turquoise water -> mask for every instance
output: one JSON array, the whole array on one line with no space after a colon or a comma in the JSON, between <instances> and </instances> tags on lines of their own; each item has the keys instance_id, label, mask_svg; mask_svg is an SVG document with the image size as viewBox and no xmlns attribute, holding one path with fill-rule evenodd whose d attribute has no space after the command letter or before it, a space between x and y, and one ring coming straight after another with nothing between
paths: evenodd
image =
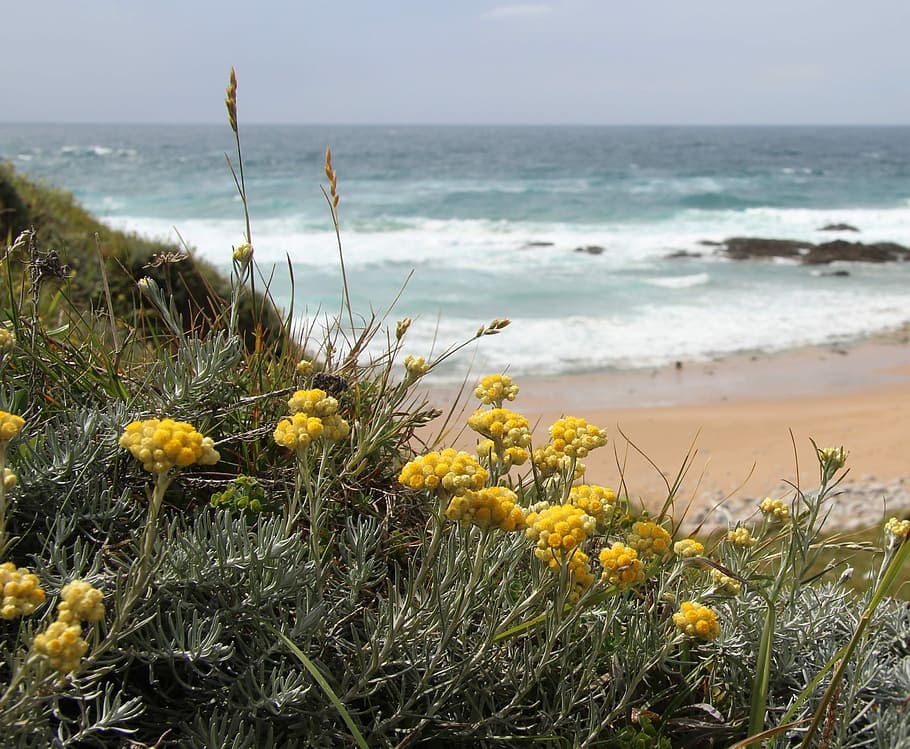
<instances>
[{"instance_id":1,"label":"turquoise water","mask_svg":"<svg viewBox=\"0 0 910 749\"><path fill-rule=\"evenodd\" d=\"M266 275L274 268L274 293L289 303L288 258L294 267L296 306L302 317L339 308L340 273L329 213L320 190L325 145L332 145L337 170L344 251L355 309L365 315L390 305L410 271L415 271L391 317L415 317L407 351L424 355L471 336L479 325L497 316L514 320L504 333L464 353L452 373L476 356L475 368L539 374L654 366L680 359L703 359L746 351L766 351L857 337L910 321L910 266L851 266L847 279L789 263L729 263L699 242L748 235L824 241L833 238L910 243L910 128L504 127L251 127L241 130L256 257ZM117 226L176 241L176 230L199 253L227 270L232 246L243 240L243 213L223 154L232 152L232 133L221 126L0 126L0 155L22 172L71 190L89 210ZM859 235L818 232L820 226L845 222L862 229ZM701 258L667 259L678 250L703 253ZM604 249L597 255L573 251L591 244Z\"/></svg>"}]
</instances>

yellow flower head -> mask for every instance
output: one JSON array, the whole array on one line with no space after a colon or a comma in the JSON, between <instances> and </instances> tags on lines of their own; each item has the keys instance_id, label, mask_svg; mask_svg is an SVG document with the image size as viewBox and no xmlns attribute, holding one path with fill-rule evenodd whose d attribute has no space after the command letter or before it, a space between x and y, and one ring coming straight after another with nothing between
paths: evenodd
<instances>
[{"instance_id":1,"label":"yellow flower head","mask_svg":"<svg viewBox=\"0 0 910 749\"><path fill-rule=\"evenodd\" d=\"M10 351L16 345L16 339L14 333L7 327L0 325L0 352Z\"/></svg>"},{"instance_id":2,"label":"yellow flower head","mask_svg":"<svg viewBox=\"0 0 910 749\"><path fill-rule=\"evenodd\" d=\"M233 259L238 262L245 265L251 261L253 256L253 249L249 242L245 242L238 245L233 252Z\"/></svg>"},{"instance_id":3,"label":"yellow flower head","mask_svg":"<svg viewBox=\"0 0 910 749\"><path fill-rule=\"evenodd\" d=\"M712 568L712 576L714 583L718 590L727 594L734 596L738 595L741 590L741 583L736 579L725 574L716 568Z\"/></svg>"},{"instance_id":4,"label":"yellow flower head","mask_svg":"<svg viewBox=\"0 0 910 749\"><path fill-rule=\"evenodd\" d=\"M716 612L710 608L693 601L686 601L681 604L680 610L672 616L674 623L679 630L690 637L702 639L708 641L715 639L720 633L720 627Z\"/></svg>"},{"instance_id":5,"label":"yellow flower head","mask_svg":"<svg viewBox=\"0 0 910 749\"><path fill-rule=\"evenodd\" d=\"M17 485L18 479L16 474L8 468L4 467L2 477L3 486L5 490L13 490Z\"/></svg>"},{"instance_id":6,"label":"yellow flower head","mask_svg":"<svg viewBox=\"0 0 910 749\"><path fill-rule=\"evenodd\" d=\"M607 443L607 437L601 429L593 425L589 425L584 418L566 417L556 421L549 429L552 443L557 452L561 452L572 457L585 458L590 451Z\"/></svg>"},{"instance_id":7,"label":"yellow flower head","mask_svg":"<svg viewBox=\"0 0 910 749\"><path fill-rule=\"evenodd\" d=\"M297 390L289 400L288 404L291 414L301 413L308 416L323 417L336 414L339 406L337 399L328 395L324 390L316 388L308 390Z\"/></svg>"},{"instance_id":8,"label":"yellow flower head","mask_svg":"<svg viewBox=\"0 0 910 749\"><path fill-rule=\"evenodd\" d=\"M704 547L702 543L690 538L686 538L679 541L674 544L673 549L676 554L683 558L689 558L703 555L704 551Z\"/></svg>"},{"instance_id":9,"label":"yellow flower head","mask_svg":"<svg viewBox=\"0 0 910 749\"><path fill-rule=\"evenodd\" d=\"M66 622L58 620L52 623L48 628L46 632L36 635L33 642L33 647L36 652L46 657L51 667L64 675L78 668L81 657L87 652L88 644L81 636L81 628L79 624Z\"/></svg>"},{"instance_id":10,"label":"yellow flower head","mask_svg":"<svg viewBox=\"0 0 910 749\"><path fill-rule=\"evenodd\" d=\"M105 612L102 592L83 580L74 580L61 589L61 600L58 606L58 620L68 624L84 621L92 623L100 621L104 618Z\"/></svg>"},{"instance_id":11,"label":"yellow flower head","mask_svg":"<svg viewBox=\"0 0 910 749\"><path fill-rule=\"evenodd\" d=\"M135 421L128 425L119 440L120 446L128 449L135 458L142 463L144 470L154 474L164 473L175 467L185 467L194 463L202 465L212 465L218 462L220 455L214 448L214 441L210 438L204 437L189 424L168 419L150 419L142 421Z\"/></svg>"},{"instance_id":12,"label":"yellow flower head","mask_svg":"<svg viewBox=\"0 0 910 749\"><path fill-rule=\"evenodd\" d=\"M790 509L782 499L774 499L767 497L760 503L759 508L762 513L771 520L777 522L784 522L788 520L790 516Z\"/></svg>"},{"instance_id":13,"label":"yellow flower head","mask_svg":"<svg viewBox=\"0 0 910 749\"><path fill-rule=\"evenodd\" d=\"M590 558L580 549L576 549L569 554L565 555L551 548L544 550L537 548L534 555L548 566L550 570L556 574L560 573L562 565L567 565L570 575L570 588L567 600L572 603L577 602L586 589L594 583L594 576L591 571Z\"/></svg>"},{"instance_id":14,"label":"yellow flower head","mask_svg":"<svg viewBox=\"0 0 910 749\"><path fill-rule=\"evenodd\" d=\"M667 553L673 544L670 534L661 526L651 521L637 521L633 525L627 539L628 545L636 549L643 558L654 555L661 556Z\"/></svg>"},{"instance_id":15,"label":"yellow flower head","mask_svg":"<svg viewBox=\"0 0 910 749\"><path fill-rule=\"evenodd\" d=\"M484 529L497 528L505 532L522 530L526 527L524 511L517 504L517 495L506 487L496 486L468 492L452 498L446 511L447 518L466 526L472 524Z\"/></svg>"},{"instance_id":16,"label":"yellow flower head","mask_svg":"<svg viewBox=\"0 0 910 749\"><path fill-rule=\"evenodd\" d=\"M727 542L739 547L748 548L752 546L756 543L756 539L752 537L751 533L749 529L742 526L728 531L726 538Z\"/></svg>"},{"instance_id":17,"label":"yellow flower head","mask_svg":"<svg viewBox=\"0 0 910 749\"><path fill-rule=\"evenodd\" d=\"M489 465L496 464L502 464L503 467L507 468L524 464L528 458L528 452L524 448L518 447L510 447L504 448L501 455L496 451L496 445L492 439L485 439L478 442L477 449L477 454L480 459L486 461Z\"/></svg>"},{"instance_id":18,"label":"yellow flower head","mask_svg":"<svg viewBox=\"0 0 910 749\"><path fill-rule=\"evenodd\" d=\"M425 358L421 356L406 355L404 359L404 365L407 373L412 379L416 379L424 375L429 371L430 367Z\"/></svg>"},{"instance_id":19,"label":"yellow flower head","mask_svg":"<svg viewBox=\"0 0 910 749\"><path fill-rule=\"evenodd\" d=\"M885 526L885 533L896 541L902 541L906 539L910 536L910 520L900 520L896 517L892 517L887 522Z\"/></svg>"},{"instance_id":20,"label":"yellow flower head","mask_svg":"<svg viewBox=\"0 0 910 749\"><path fill-rule=\"evenodd\" d=\"M23 417L0 410L0 442L8 442L18 435L25 423Z\"/></svg>"},{"instance_id":21,"label":"yellow flower head","mask_svg":"<svg viewBox=\"0 0 910 749\"><path fill-rule=\"evenodd\" d=\"M495 374L484 377L479 386L475 388L474 395L485 405L493 405L497 407L501 407L504 400L514 401L519 391L518 386L513 384L511 377L501 374Z\"/></svg>"},{"instance_id":22,"label":"yellow flower head","mask_svg":"<svg viewBox=\"0 0 910 749\"><path fill-rule=\"evenodd\" d=\"M609 522L615 509L616 496L612 489L598 485L582 484L572 487L568 497L568 501L595 519L599 527L603 527Z\"/></svg>"},{"instance_id":23,"label":"yellow flower head","mask_svg":"<svg viewBox=\"0 0 910 749\"><path fill-rule=\"evenodd\" d=\"M538 512L531 512L526 519L527 526L526 533L529 539L536 541L538 550L542 551L553 550L553 553L569 554L582 544L584 540L596 530L596 520L574 504L548 506Z\"/></svg>"},{"instance_id":24,"label":"yellow flower head","mask_svg":"<svg viewBox=\"0 0 910 749\"><path fill-rule=\"evenodd\" d=\"M617 541L608 548L604 548L600 551L599 558L603 570L601 576L604 582L615 587L620 590L626 590L642 583L645 578L644 568L635 549Z\"/></svg>"},{"instance_id":25,"label":"yellow flower head","mask_svg":"<svg viewBox=\"0 0 910 749\"><path fill-rule=\"evenodd\" d=\"M302 413L297 413L288 419L283 419L279 421L273 434L274 439L277 444L292 450L303 449L322 436L324 431L323 420L317 417L306 416Z\"/></svg>"},{"instance_id":26,"label":"yellow flower head","mask_svg":"<svg viewBox=\"0 0 910 749\"><path fill-rule=\"evenodd\" d=\"M459 496L469 491L476 491L483 488L488 476L487 472L472 455L449 448L419 456L405 465L399 476L399 482L406 487L440 492L452 496Z\"/></svg>"},{"instance_id":27,"label":"yellow flower head","mask_svg":"<svg viewBox=\"0 0 910 749\"><path fill-rule=\"evenodd\" d=\"M32 613L45 599L45 593L39 586L38 578L26 568L18 568L11 562L0 564L0 611L0 616L4 619L11 619Z\"/></svg>"},{"instance_id":28,"label":"yellow flower head","mask_svg":"<svg viewBox=\"0 0 910 749\"><path fill-rule=\"evenodd\" d=\"M584 475L586 468L584 463L567 455L563 452L557 451L552 444L533 450L532 461L543 479L558 473L567 473L572 466L572 480L578 480Z\"/></svg>"},{"instance_id":29,"label":"yellow flower head","mask_svg":"<svg viewBox=\"0 0 910 749\"><path fill-rule=\"evenodd\" d=\"M307 376L313 373L314 369L314 366L312 361L306 359L302 359L296 364L295 369L296 373L301 376Z\"/></svg>"}]
</instances>

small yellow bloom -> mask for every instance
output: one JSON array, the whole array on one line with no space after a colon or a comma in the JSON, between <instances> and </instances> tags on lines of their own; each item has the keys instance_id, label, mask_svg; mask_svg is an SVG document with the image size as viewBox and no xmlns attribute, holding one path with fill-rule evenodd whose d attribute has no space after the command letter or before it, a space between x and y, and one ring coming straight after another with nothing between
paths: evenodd
<instances>
[{"instance_id":1,"label":"small yellow bloom","mask_svg":"<svg viewBox=\"0 0 910 749\"><path fill-rule=\"evenodd\" d=\"M34 650L47 658L52 668L65 675L78 668L81 659L88 649L88 644L81 636L81 628L79 624L66 622L58 620L52 623L45 632L35 636L33 643Z\"/></svg>"},{"instance_id":2,"label":"small yellow bloom","mask_svg":"<svg viewBox=\"0 0 910 749\"><path fill-rule=\"evenodd\" d=\"M105 612L102 592L83 580L74 580L63 587L61 591L61 600L58 606L58 620L68 623L76 623L82 621L92 623L100 621L104 618Z\"/></svg>"},{"instance_id":3,"label":"small yellow bloom","mask_svg":"<svg viewBox=\"0 0 910 749\"><path fill-rule=\"evenodd\" d=\"M407 373L412 379L416 379L424 375L429 371L430 367L425 358L420 356L407 355L404 359L404 365Z\"/></svg>"},{"instance_id":4,"label":"small yellow bloom","mask_svg":"<svg viewBox=\"0 0 910 749\"><path fill-rule=\"evenodd\" d=\"M570 575L569 580L571 585L567 598L570 603L577 602L586 589L594 583L594 576L591 571L590 560L587 554L576 548L569 554L561 554L552 549L541 550L535 548L535 556L548 566L553 573L559 574L563 565L567 566Z\"/></svg>"},{"instance_id":5,"label":"small yellow bloom","mask_svg":"<svg viewBox=\"0 0 910 749\"><path fill-rule=\"evenodd\" d=\"M489 466L495 463L501 464L505 468L523 465L528 459L528 451L520 447L508 447L504 448L501 455L497 452L495 442L490 439L485 439L478 442L477 449L477 454L480 459L486 461Z\"/></svg>"},{"instance_id":6,"label":"small yellow bloom","mask_svg":"<svg viewBox=\"0 0 910 749\"><path fill-rule=\"evenodd\" d=\"M741 583L736 579L725 574L716 568L712 568L712 577L715 585L720 591L733 596L739 595L741 591Z\"/></svg>"},{"instance_id":7,"label":"small yellow bloom","mask_svg":"<svg viewBox=\"0 0 910 749\"><path fill-rule=\"evenodd\" d=\"M0 442L8 442L18 435L25 423L23 417L0 410Z\"/></svg>"},{"instance_id":8,"label":"small yellow bloom","mask_svg":"<svg viewBox=\"0 0 910 749\"><path fill-rule=\"evenodd\" d=\"M633 524L631 531L628 535L627 540L628 545L637 550L642 558L646 558L650 556L662 556L670 550L672 542L671 536L663 527L652 521L638 521Z\"/></svg>"},{"instance_id":9,"label":"small yellow bloom","mask_svg":"<svg viewBox=\"0 0 910 749\"><path fill-rule=\"evenodd\" d=\"M726 539L731 544L745 548L748 548L752 546L756 543L756 539L753 538L749 529L742 526L728 531Z\"/></svg>"},{"instance_id":10,"label":"small yellow bloom","mask_svg":"<svg viewBox=\"0 0 910 749\"><path fill-rule=\"evenodd\" d=\"M674 623L679 630L690 637L698 638L708 641L715 639L720 633L720 627L716 612L712 609L692 601L684 601L681 605L680 610L672 616Z\"/></svg>"},{"instance_id":11,"label":"small yellow bloom","mask_svg":"<svg viewBox=\"0 0 910 749\"><path fill-rule=\"evenodd\" d=\"M885 525L885 532L896 540L901 541L907 539L910 534L910 520L907 519L901 520L895 517L891 517Z\"/></svg>"},{"instance_id":12,"label":"small yellow bloom","mask_svg":"<svg viewBox=\"0 0 910 749\"><path fill-rule=\"evenodd\" d=\"M39 586L38 578L26 568L18 568L11 562L0 564L0 611L0 616L4 619L11 619L32 613L45 599L45 593Z\"/></svg>"},{"instance_id":13,"label":"small yellow bloom","mask_svg":"<svg viewBox=\"0 0 910 749\"><path fill-rule=\"evenodd\" d=\"M581 484L572 487L568 497L568 501L595 519L599 527L604 527L611 519L615 508L616 496L612 489L598 485L588 484Z\"/></svg>"},{"instance_id":14,"label":"small yellow bloom","mask_svg":"<svg viewBox=\"0 0 910 749\"><path fill-rule=\"evenodd\" d=\"M305 359L301 359L296 365L295 369L297 374L301 376L307 376L313 373L314 369L314 366L312 361Z\"/></svg>"},{"instance_id":15,"label":"small yellow bloom","mask_svg":"<svg viewBox=\"0 0 910 749\"><path fill-rule=\"evenodd\" d=\"M447 519L466 525L474 524L483 529L497 528L505 532L510 532L524 529L526 525L524 512L517 504L517 495L506 487L496 486L468 492L452 498L446 511Z\"/></svg>"},{"instance_id":16,"label":"small yellow bloom","mask_svg":"<svg viewBox=\"0 0 910 749\"><path fill-rule=\"evenodd\" d=\"M406 317L401 320L397 322L396 329L396 339L399 340L405 335L412 323L412 319L410 317Z\"/></svg>"},{"instance_id":17,"label":"small yellow bloom","mask_svg":"<svg viewBox=\"0 0 910 749\"><path fill-rule=\"evenodd\" d=\"M549 506L539 512L531 512L526 519L527 525L526 534L530 540L536 541L538 550L542 551L553 550L554 553L566 555L581 545L587 537L596 531L596 520L581 509L571 504Z\"/></svg>"},{"instance_id":18,"label":"small yellow bloom","mask_svg":"<svg viewBox=\"0 0 910 749\"><path fill-rule=\"evenodd\" d=\"M121 436L119 442L120 446L126 448L143 466L144 470L154 474L164 473L175 467L184 467L192 464L211 465L217 463L220 457L211 438L204 437L189 424L168 419L149 419L130 423Z\"/></svg>"},{"instance_id":19,"label":"small yellow bloom","mask_svg":"<svg viewBox=\"0 0 910 749\"><path fill-rule=\"evenodd\" d=\"M673 548L675 553L682 558L689 558L703 555L704 551L704 547L702 543L690 538L686 538L675 543Z\"/></svg>"},{"instance_id":20,"label":"small yellow bloom","mask_svg":"<svg viewBox=\"0 0 910 749\"><path fill-rule=\"evenodd\" d=\"M250 262L253 256L253 249L249 242L245 242L238 245L233 252L233 259L238 262L245 265Z\"/></svg>"},{"instance_id":21,"label":"small yellow bloom","mask_svg":"<svg viewBox=\"0 0 910 749\"><path fill-rule=\"evenodd\" d=\"M621 590L626 590L643 582L645 578L643 565L635 549L617 541L608 548L604 548L600 551L599 558L603 571L601 576L603 581Z\"/></svg>"},{"instance_id":22,"label":"small yellow bloom","mask_svg":"<svg viewBox=\"0 0 910 749\"><path fill-rule=\"evenodd\" d=\"M399 482L404 486L414 489L423 489L440 492L450 496L460 496L469 491L476 491L483 488L488 476L487 472L472 455L449 448L436 452L430 452L411 461L404 466L399 476Z\"/></svg>"},{"instance_id":23,"label":"small yellow bloom","mask_svg":"<svg viewBox=\"0 0 910 749\"><path fill-rule=\"evenodd\" d=\"M784 522L790 518L790 509L782 499L774 499L767 497L760 503L759 508L762 513L771 520L777 522Z\"/></svg>"},{"instance_id":24,"label":"small yellow bloom","mask_svg":"<svg viewBox=\"0 0 910 749\"><path fill-rule=\"evenodd\" d=\"M5 352L10 350L15 347L16 342L15 333L7 327L0 325L0 352Z\"/></svg>"},{"instance_id":25,"label":"small yellow bloom","mask_svg":"<svg viewBox=\"0 0 910 749\"><path fill-rule=\"evenodd\" d=\"M519 390L518 386L513 384L511 377L501 374L495 374L484 377L479 386L475 388L474 394L484 405L493 405L500 408L505 400L511 401L515 400Z\"/></svg>"},{"instance_id":26,"label":"small yellow bloom","mask_svg":"<svg viewBox=\"0 0 910 749\"><path fill-rule=\"evenodd\" d=\"M289 410L292 414L301 413L308 416L321 417L333 415L337 413L339 406L337 399L328 395L324 390L318 388L307 390L297 390L288 401Z\"/></svg>"},{"instance_id":27,"label":"small yellow bloom","mask_svg":"<svg viewBox=\"0 0 910 749\"><path fill-rule=\"evenodd\" d=\"M18 480L16 474L8 468L3 468L2 482L5 490L12 490L17 486Z\"/></svg>"}]
</instances>

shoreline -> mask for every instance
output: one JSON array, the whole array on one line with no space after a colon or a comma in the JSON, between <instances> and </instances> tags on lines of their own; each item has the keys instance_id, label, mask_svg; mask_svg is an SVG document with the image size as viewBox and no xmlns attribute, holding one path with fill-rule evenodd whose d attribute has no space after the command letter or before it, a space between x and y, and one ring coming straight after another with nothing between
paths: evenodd
<instances>
[{"instance_id":1,"label":"shoreline","mask_svg":"<svg viewBox=\"0 0 910 749\"><path fill-rule=\"evenodd\" d=\"M692 446L691 465L681 484L674 515L677 522L687 506L684 528L690 529L703 521L707 531L747 518L764 496L793 497L795 485L806 491L818 487L818 470L811 439L820 447L845 446L849 472L832 505L831 529L862 528L910 510L910 351L906 327L870 338L832 346L811 347L762 355L749 355L652 370L516 379L521 391L510 407L529 418L537 445L547 441L547 426L565 414L582 417L606 430L611 442L587 458L586 480L619 489L623 482L631 500L656 512L667 497L666 478L671 484ZM458 429L478 403L468 393L462 398L447 442L471 451L476 435ZM452 406L457 388L436 388L429 389L430 402L439 407ZM711 508L729 496L719 509Z\"/></svg>"}]
</instances>

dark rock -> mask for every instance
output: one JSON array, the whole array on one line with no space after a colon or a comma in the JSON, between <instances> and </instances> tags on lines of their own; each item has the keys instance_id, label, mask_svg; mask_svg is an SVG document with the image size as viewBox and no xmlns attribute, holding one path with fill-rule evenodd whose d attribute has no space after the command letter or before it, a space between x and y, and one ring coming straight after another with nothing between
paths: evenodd
<instances>
[{"instance_id":1,"label":"dark rock","mask_svg":"<svg viewBox=\"0 0 910 749\"><path fill-rule=\"evenodd\" d=\"M834 270L836 271L826 272L820 274L825 277L847 277L851 274L846 270Z\"/></svg>"},{"instance_id":2,"label":"dark rock","mask_svg":"<svg viewBox=\"0 0 910 749\"><path fill-rule=\"evenodd\" d=\"M730 258L740 260L745 259L768 258L780 257L785 258L799 258L815 246L813 243L804 241L783 239L772 239L745 237L734 237L724 241L723 245L725 253Z\"/></svg>"},{"instance_id":3,"label":"dark rock","mask_svg":"<svg viewBox=\"0 0 910 749\"><path fill-rule=\"evenodd\" d=\"M811 265L826 264L837 261L882 263L903 260L907 259L910 254L910 249L898 244L885 242L868 244L857 242L848 242L844 240L835 240L812 247L803 258L803 263Z\"/></svg>"},{"instance_id":4,"label":"dark rock","mask_svg":"<svg viewBox=\"0 0 910 749\"><path fill-rule=\"evenodd\" d=\"M859 229L851 225L844 223L838 223L836 224L829 224L818 229L820 231L840 231L859 232Z\"/></svg>"},{"instance_id":5,"label":"dark rock","mask_svg":"<svg viewBox=\"0 0 910 749\"><path fill-rule=\"evenodd\" d=\"M698 241L699 245L711 247L720 247L725 246L723 242L714 241L710 240L702 240Z\"/></svg>"},{"instance_id":6,"label":"dark rock","mask_svg":"<svg viewBox=\"0 0 910 749\"><path fill-rule=\"evenodd\" d=\"M694 258L698 258L702 257L702 253L694 252L689 252L684 250L680 250L671 253L665 256L666 259L677 259Z\"/></svg>"},{"instance_id":7,"label":"dark rock","mask_svg":"<svg viewBox=\"0 0 910 749\"><path fill-rule=\"evenodd\" d=\"M588 246L575 248L574 252L582 252L587 253L593 255L598 255L602 254L606 250L602 246L590 245Z\"/></svg>"},{"instance_id":8,"label":"dark rock","mask_svg":"<svg viewBox=\"0 0 910 749\"><path fill-rule=\"evenodd\" d=\"M524 244L522 248L537 248L550 247L554 246L554 242L542 241L529 241Z\"/></svg>"}]
</instances>

